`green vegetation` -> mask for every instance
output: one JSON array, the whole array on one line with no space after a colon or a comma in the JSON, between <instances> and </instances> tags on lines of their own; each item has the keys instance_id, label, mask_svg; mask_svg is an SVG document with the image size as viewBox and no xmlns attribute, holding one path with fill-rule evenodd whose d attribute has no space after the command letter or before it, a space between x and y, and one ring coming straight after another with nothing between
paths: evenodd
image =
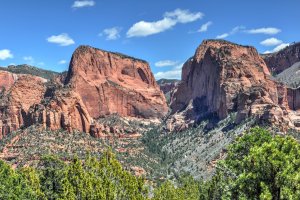
<instances>
[{"instance_id":1,"label":"green vegetation","mask_svg":"<svg viewBox=\"0 0 300 200\"><path fill-rule=\"evenodd\" d=\"M266 130L258 127L252 129L242 136L238 138L228 147L226 159L217 162L217 169L213 177L205 182L193 179L191 176L185 176L166 181L152 189L152 184L148 183L141 177L136 177L124 170L111 151L105 151L99 159L89 156L82 160L75 156L71 161L66 162L53 156L45 156L40 160L38 165L35 169L28 167L14 170L1 160L0 163L0 199L112 199L136 199L173 200L232 199L262 199L267 200L292 199L290 200L299 199L300 195L300 144L292 136L272 135Z\"/></svg>"},{"instance_id":2,"label":"green vegetation","mask_svg":"<svg viewBox=\"0 0 300 200\"><path fill-rule=\"evenodd\" d=\"M7 67L0 67L0 70L6 71L17 74L28 74L41 77L49 80L53 78L57 75L60 73L58 73L53 71L41 69L36 67L24 64L25 65L16 65L18 66L11 65Z\"/></svg>"},{"instance_id":3,"label":"green vegetation","mask_svg":"<svg viewBox=\"0 0 300 200\"><path fill-rule=\"evenodd\" d=\"M84 162L75 157L71 162L67 164L58 158L51 156L44 157L40 162L40 166L36 169L28 168L24 168L20 170L14 170L2 161L0 161L0 179L1 183L0 188L0 199L72 199L87 199L91 200L108 199L133 199L137 200L147 198L148 192L143 179L132 175L128 172L122 169L121 165L110 151L106 151L99 160L91 157L87 157Z\"/></svg>"}]
</instances>

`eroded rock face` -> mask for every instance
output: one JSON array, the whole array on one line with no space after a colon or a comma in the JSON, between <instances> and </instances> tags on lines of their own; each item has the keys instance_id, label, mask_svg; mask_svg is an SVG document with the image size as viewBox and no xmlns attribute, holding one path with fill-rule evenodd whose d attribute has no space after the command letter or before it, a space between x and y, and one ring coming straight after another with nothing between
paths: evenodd
<instances>
[{"instance_id":1,"label":"eroded rock face","mask_svg":"<svg viewBox=\"0 0 300 200\"><path fill-rule=\"evenodd\" d=\"M176 123L184 118L186 123L194 122L206 117L220 119L226 118L230 112L237 112L236 124L251 116L274 123L283 123L285 128L290 122L288 118L286 109L287 107L286 88L278 84L271 79L269 71L263 59L260 57L255 48L247 46L242 46L224 41L216 40L207 40L202 43L196 51L195 55L184 64L182 74L182 81L173 95L171 101L171 108L173 116L169 121L179 127L182 127L182 123Z\"/></svg>"},{"instance_id":2,"label":"eroded rock face","mask_svg":"<svg viewBox=\"0 0 300 200\"><path fill-rule=\"evenodd\" d=\"M262 56L264 60L271 72L275 73L273 74L278 74L290 67L295 63L300 61L300 43L295 43L291 45L278 52L269 54L262 55Z\"/></svg>"},{"instance_id":3,"label":"eroded rock face","mask_svg":"<svg viewBox=\"0 0 300 200\"><path fill-rule=\"evenodd\" d=\"M18 75L8 72L4 71L0 71L0 92L4 90L6 90L10 89L10 88L15 82L18 78Z\"/></svg>"},{"instance_id":4,"label":"eroded rock face","mask_svg":"<svg viewBox=\"0 0 300 200\"><path fill-rule=\"evenodd\" d=\"M119 54L104 51L86 46L81 46L74 53L71 61L68 75L65 83L70 85L72 89L80 95L92 118L96 118L117 113L121 116L148 118L162 117L167 113L168 108L163 94L156 83L153 75L148 64L144 61L136 59Z\"/></svg>"},{"instance_id":5,"label":"eroded rock face","mask_svg":"<svg viewBox=\"0 0 300 200\"><path fill-rule=\"evenodd\" d=\"M48 127L51 130L56 130L63 129L67 130L71 132L75 130L88 133L90 132L91 118L87 110L80 97L77 93L70 91L64 91L60 90L55 92L55 95L49 99L47 103L43 104L37 104L32 106L29 112L29 116L28 117L32 125L33 124L42 124L44 128Z\"/></svg>"},{"instance_id":6,"label":"eroded rock face","mask_svg":"<svg viewBox=\"0 0 300 200\"><path fill-rule=\"evenodd\" d=\"M44 96L46 89L45 84L46 80L42 78L29 75L22 75L17 77L19 78L14 80L15 82L9 87L6 85L8 89L3 95L0 100L0 137L4 136L12 131L16 130L29 122L27 117L28 111L31 105L40 103ZM8 74L9 78L12 74Z\"/></svg>"},{"instance_id":7,"label":"eroded rock face","mask_svg":"<svg viewBox=\"0 0 300 200\"><path fill-rule=\"evenodd\" d=\"M0 70L0 138L5 135L23 126L30 126L34 124L41 125L42 128L47 128L51 130L65 129L71 132L74 130L90 133L96 137L100 137L103 131L105 133L105 127L100 124L95 123L96 119L113 114L117 114L124 117L149 118L158 118L163 116L167 113L168 109L165 98L163 94L156 83L152 73L148 64L144 61L136 59L120 54L112 53L85 46L80 46L73 55L68 73L62 73L57 75L53 75L51 80L47 80L36 76L21 74L15 74ZM113 127L109 127L114 129L109 131L118 134L123 137L123 132L119 132ZM129 137L136 137L134 131Z\"/></svg>"}]
</instances>

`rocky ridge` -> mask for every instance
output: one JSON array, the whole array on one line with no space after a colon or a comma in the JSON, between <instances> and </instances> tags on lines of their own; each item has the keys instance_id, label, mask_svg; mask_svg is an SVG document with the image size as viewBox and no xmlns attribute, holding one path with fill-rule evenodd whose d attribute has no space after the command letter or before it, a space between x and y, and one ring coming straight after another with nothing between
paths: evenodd
<instances>
[{"instance_id":1,"label":"rocky ridge","mask_svg":"<svg viewBox=\"0 0 300 200\"><path fill-rule=\"evenodd\" d=\"M272 74L276 75L280 73L286 69L290 67L295 63L300 61L300 42L296 43L294 42L285 48L279 51L274 53L266 54L261 55Z\"/></svg>"},{"instance_id":2,"label":"rocky ridge","mask_svg":"<svg viewBox=\"0 0 300 200\"><path fill-rule=\"evenodd\" d=\"M48 81L43 78L26 74L15 74L0 70L0 75L1 79L0 84L1 91L0 102L0 133L1 137L22 127L26 127L34 124L38 124L45 129L55 130L64 129L70 132L74 130L90 133L91 127L95 136L101 135L103 130L100 125L96 124L98 118L114 114L124 117L129 117L145 119L154 119L161 118L167 113L168 109L165 98L163 94L156 83L153 75L148 64L144 61L120 54L105 51L87 46L80 46L73 54L68 73L67 75L62 74L54 77Z\"/></svg>"},{"instance_id":3,"label":"rocky ridge","mask_svg":"<svg viewBox=\"0 0 300 200\"><path fill-rule=\"evenodd\" d=\"M282 84L274 81L267 66L254 47L237 45L226 41L218 40L205 40L197 49L194 56L184 64L182 74L182 81L178 86L171 99L171 106L172 114L168 121L170 130L179 130L184 129L203 119L207 118L221 120L227 117L230 112L237 112L237 116L234 123L238 124L250 117L257 118L258 122L269 123L279 126L283 130L294 127L298 119L290 115L294 109L289 106L288 99L293 98L288 95L287 88Z\"/></svg>"}]
</instances>

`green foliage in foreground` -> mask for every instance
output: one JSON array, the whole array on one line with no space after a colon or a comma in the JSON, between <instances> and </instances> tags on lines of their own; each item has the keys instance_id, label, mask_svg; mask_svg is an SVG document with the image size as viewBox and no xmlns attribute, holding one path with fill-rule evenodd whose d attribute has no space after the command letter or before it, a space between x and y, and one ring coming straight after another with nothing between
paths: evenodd
<instances>
[{"instance_id":1,"label":"green foliage in foreground","mask_svg":"<svg viewBox=\"0 0 300 200\"><path fill-rule=\"evenodd\" d=\"M84 162L75 157L69 164L67 164L55 157L49 156L42 159L40 163L40 168L37 170L30 168L25 168L15 171L2 161L0 161L0 199L56 199L65 200L77 199L96 200L103 199L107 200L122 199L131 199L138 200L147 198L148 193L142 178L135 177L128 172L124 170L111 152L106 152L100 160L88 157Z\"/></svg>"},{"instance_id":2,"label":"green foliage in foreground","mask_svg":"<svg viewBox=\"0 0 300 200\"><path fill-rule=\"evenodd\" d=\"M39 168L35 169L29 168L24 168L19 170L15 170L0 160L0 199L86 199L125 200L129 199L138 200L143 199L166 200L239 199L262 199L266 200L293 199L300 199L300 145L294 138L287 136L273 136L266 130L259 128L254 128L249 131L249 133L237 139L233 144L229 146L226 159L218 163L216 173L212 179L205 182L197 181L190 177L183 177L175 182L168 181L162 184L149 193L143 179L134 176L122 169L121 165L110 151L104 153L100 160L89 157L84 161L75 158L68 164L52 156L45 157L41 160Z\"/></svg>"},{"instance_id":3,"label":"green foliage in foreground","mask_svg":"<svg viewBox=\"0 0 300 200\"><path fill-rule=\"evenodd\" d=\"M287 199L300 199L300 145L295 139L289 136L284 137L279 135L272 137L268 131L260 128L254 128L247 134L240 138L233 144L228 147L228 155L225 160L218 163L217 173L212 180L207 183L208 187L208 199L268 199L272 200Z\"/></svg>"}]
</instances>

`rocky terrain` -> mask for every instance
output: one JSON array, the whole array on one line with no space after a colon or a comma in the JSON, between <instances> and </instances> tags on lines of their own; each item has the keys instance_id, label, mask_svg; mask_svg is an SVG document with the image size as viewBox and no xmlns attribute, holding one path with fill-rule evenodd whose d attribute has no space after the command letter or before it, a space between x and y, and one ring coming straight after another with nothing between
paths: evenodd
<instances>
[{"instance_id":1,"label":"rocky terrain","mask_svg":"<svg viewBox=\"0 0 300 200\"><path fill-rule=\"evenodd\" d=\"M168 103L170 102L170 96L171 98L173 91L174 93L174 90L180 81L175 79L161 79L157 81L157 85L158 84L160 88L163 92L164 93Z\"/></svg>"}]
</instances>

